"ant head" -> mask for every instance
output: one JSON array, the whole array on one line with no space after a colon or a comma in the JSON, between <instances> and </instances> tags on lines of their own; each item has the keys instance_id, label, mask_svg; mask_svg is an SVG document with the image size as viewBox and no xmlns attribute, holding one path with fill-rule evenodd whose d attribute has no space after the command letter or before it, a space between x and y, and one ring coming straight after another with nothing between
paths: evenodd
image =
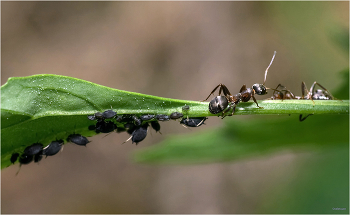
<instances>
[{"instance_id":1,"label":"ant head","mask_svg":"<svg viewBox=\"0 0 350 215\"><path fill-rule=\"evenodd\" d=\"M254 84L252 87L256 94L259 95L263 95L267 94L266 89L266 87L262 84Z\"/></svg>"}]
</instances>

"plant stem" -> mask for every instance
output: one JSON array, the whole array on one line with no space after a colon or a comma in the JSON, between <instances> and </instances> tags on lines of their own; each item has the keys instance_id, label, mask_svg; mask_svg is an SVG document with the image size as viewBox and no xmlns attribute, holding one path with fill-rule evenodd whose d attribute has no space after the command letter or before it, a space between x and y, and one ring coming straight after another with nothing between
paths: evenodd
<instances>
[{"instance_id":1,"label":"plant stem","mask_svg":"<svg viewBox=\"0 0 350 215\"><path fill-rule=\"evenodd\" d=\"M315 106L312 101L308 100L258 100L257 102L261 108L258 108L254 102L240 103L237 106L234 115L257 115L266 114L270 115L277 114L349 114L349 100L315 100ZM201 102L203 105L196 106L190 111L188 115L192 117L201 116L216 116L222 114L211 114L208 109L208 103Z\"/></svg>"}]
</instances>

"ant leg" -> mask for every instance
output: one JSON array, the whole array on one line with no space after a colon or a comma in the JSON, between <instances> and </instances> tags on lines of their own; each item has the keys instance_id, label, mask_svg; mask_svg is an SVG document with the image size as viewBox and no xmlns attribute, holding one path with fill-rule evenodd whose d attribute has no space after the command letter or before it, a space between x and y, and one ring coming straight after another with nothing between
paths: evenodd
<instances>
[{"instance_id":1,"label":"ant leg","mask_svg":"<svg viewBox=\"0 0 350 215\"><path fill-rule=\"evenodd\" d=\"M226 97L231 95L230 91L228 89L225 85L223 85L223 83L221 88L223 91L224 96L226 96Z\"/></svg>"},{"instance_id":2,"label":"ant leg","mask_svg":"<svg viewBox=\"0 0 350 215\"><path fill-rule=\"evenodd\" d=\"M230 104L228 108L222 112L222 120L225 116L226 117L225 113L230 111L232 107L231 104ZM232 114L230 115L228 116L230 116L234 115Z\"/></svg>"},{"instance_id":3,"label":"ant leg","mask_svg":"<svg viewBox=\"0 0 350 215\"><path fill-rule=\"evenodd\" d=\"M253 94L252 97L257 106L257 107L262 108L264 107L260 107L257 102Z\"/></svg>"},{"instance_id":4,"label":"ant leg","mask_svg":"<svg viewBox=\"0 0 350 215\"><path fill-rule=\"evenodd\" d=\"M315 85L317 85L327 92L331 98L331 100L334 100L334 98L332 94L324 87L320 84L315 81L312 85L310 89L311 95L311 97L313 97L315 89Z\"/></svg>"},{"instance_id":5,"label":"ant leg","mask_svg":"<svg viewBox=\"0 0 350 215\"><path fill-rule=\"evenodd\" d=\"M206 99L201 102L203 102L207 100L211 95L213 95L216 90L220 87L219 91L219 95L220 95L222 86L224 86L224 85L220 83L218 86L216 86Z\"/></svg>"},{"instance_id":6,"label":"ant leg","mask_svg":"<svg viewBox=\"0 0 350 215\"><path fill-rule=\"evenodd\" d=\"M241 93L242 92L246 90L247 89L245 83L241 88L239 92Z\"/></svg>"},{"instance_id":7,"label":"ant leg","mask_svg":"<svg viewBox=\"0 0 350 215\"><path fill-rule=\"evenodd\" d=\"M305 91L306 91L308 96L309 93L306 86L305 82L302 82L301 86L302 90L301 88L302 92L302 97L300 98L305 99Z\"/></svg>"},{"instance_id":8,"label":"ant leg","mask_svg":"<svg viewBox=\"0 0 350 215\"><path fill-rule=\"evenodd\" d=\"M292 99L296 99L295 95L289 90L286 90L286 92L290 93Z\"/></svg>"},{"instance_id":9,"label":"ant leg","mask_svg":"<svg viewBox=\"0 0 350 215\"><path fill-rule=\"evenodd\" d=\"M315 104L315 102L313 101L311 93L308 91L306 86L305 82L302 82L302 95L301 99L305 99L305 91L307 92L306 99L310 99L313 103L314 106Z\"/></svg>"},{"instance_id":10,"label":"ant leg","mask_svg":"<svg viewBox=\"0 0 350 215\"><path fill-rule=\"evenodd\" d=\"M236 104L234 104L234 105L230 106L230 108L232 107L232 111L231 114L229 116L232 116L235 113ZM232 106L233 106L233 107Z\"/></svg>"},{"instance_id":11,"label":"ant leg","mask_svg":"<svg viewBox=\"0 0 350 215\"><path fill-rule=\"evenodd\" d=\"M300 122L304 121L307 117L312 115L314 114L309 114L303 118L301 113L299 116L299 120Z\"/></svg>"}]
</instances>

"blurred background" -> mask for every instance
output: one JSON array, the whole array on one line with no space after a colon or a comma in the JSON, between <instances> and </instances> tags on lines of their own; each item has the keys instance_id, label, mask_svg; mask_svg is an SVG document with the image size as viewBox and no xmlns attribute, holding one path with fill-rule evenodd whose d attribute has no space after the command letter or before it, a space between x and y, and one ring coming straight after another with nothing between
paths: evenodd
<instances>
[{"instance_id":1,"label":"blurred background","mask_svg":"<svg viewBox=\"0 0 350 215\"><path fill-rule=\"evenodd\" d=\"M264 72L272 57L273 51L277 51L276 58L269 71L266 86L275 88L280 82L297 95L301 95L301 82L305 81L308 87L316 80L331 91L337 89L343 78L339 72L349 67L349 2L1 2L1 42L2 47L1 84L5 84L9 77L25 76L48 73L71 76L118 89L171 98L190 100L203 100L217 84L224 83L232 93L237 93L244 83L248 86L263 82ZM1 171L1 213L258 213L291 212L272 204L301 173L305 165L314 155L309 152L296 153L287 149L271 154L233 162L196 165L150 165L134 163L129 156L135 150L156 144L170 135L205 130L222 125L222 119L212 116L204 126L190 130L184 128L176 122L168 122L162 126L162 135L154 132L137 146L130 144L121 145L128 137L127 133L94 136L88 139L92 141L87 148L69 144L65 145L63 152L43 160L38 164L23 165L17 177L18 164ZM279 190L271 197L271 190ZM238 116L249 120L249 116Z\"/></svg>"}]
</instances>

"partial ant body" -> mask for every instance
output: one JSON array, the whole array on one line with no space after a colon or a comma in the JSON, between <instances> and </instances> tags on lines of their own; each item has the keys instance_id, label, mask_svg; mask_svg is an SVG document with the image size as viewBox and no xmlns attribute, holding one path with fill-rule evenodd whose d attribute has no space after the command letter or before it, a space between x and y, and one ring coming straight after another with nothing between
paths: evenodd
<instances>
[{"instance_id":1,"label":"partial ant body","mask_svg":"<svg viewBox=\"0 0 350 215\"><path fill-rule=\"evenodd\" d=\"M302 82L301 86L302 90L302 96L295 96L291 91L286 89L287 88L280 84L274 89L273 96L270 98L274 100L279 99L283 100L286 99L303 99L312 100L314 104L314 100L334 100L335 98L327 89L320 84L315 81L312 85L309 91L307 88L305 82ZM317 85L323 89L315 89L316 85ZM281 90L276 90L279 88L285 88Z\"/></svg>"},{"instance_id":2,"label":"partial ant body","mask_svg":"<svg viewBox=\"0 0 350 215\"><path fill-rule=\"evenodd\" d=\"M228 89L224 84L220 84L216 87L213 90L209 95L204 101L206 101L219 87L219 95L211 100L209 104L209 111L213 114L222 113L222 118L224 118L226 113L232 109L230 116L234 114L236 106L239 102L248 102L252 97L258 108L262 108L258 104L254 96L255 94L260 95L264 95L267 93L266 90L269 89L264 86L266 79L268 70L272 63L276 55L276 51L275 51L271 61L265 72L264 84L254 84L251 88L247 88L245 84L241 88L238 94L232 95ZM222 91L224 96L220 96Z\"/></svg>"},{"instance_id":3,"label":"partial ant body","mask_svg":"<svg viewBox=\"0 0 350 215\"><path fill-rule=\"evenodd\" d=\"M312 85L309 91L308 90L304 81L301 85L302 89L302 96L296 96L289 90L287 90L287 88L280 84L274 90L273 95L270 99L274 100L278 100L278 99L282 100L295 99L303 99L310 100L313 102L314 106L315 104L314 100L334 100L335 98L327 89L320 84L315 81ZM308 115L304 117L303 117L301 113L299 116L299 120L300 122L304 121L307 117L312 115L314 114L308 114ZM316 85L317 85L323 89L315 89ZM283 88L279 91L278 88Z\"/></svg>"}]
</instances>

